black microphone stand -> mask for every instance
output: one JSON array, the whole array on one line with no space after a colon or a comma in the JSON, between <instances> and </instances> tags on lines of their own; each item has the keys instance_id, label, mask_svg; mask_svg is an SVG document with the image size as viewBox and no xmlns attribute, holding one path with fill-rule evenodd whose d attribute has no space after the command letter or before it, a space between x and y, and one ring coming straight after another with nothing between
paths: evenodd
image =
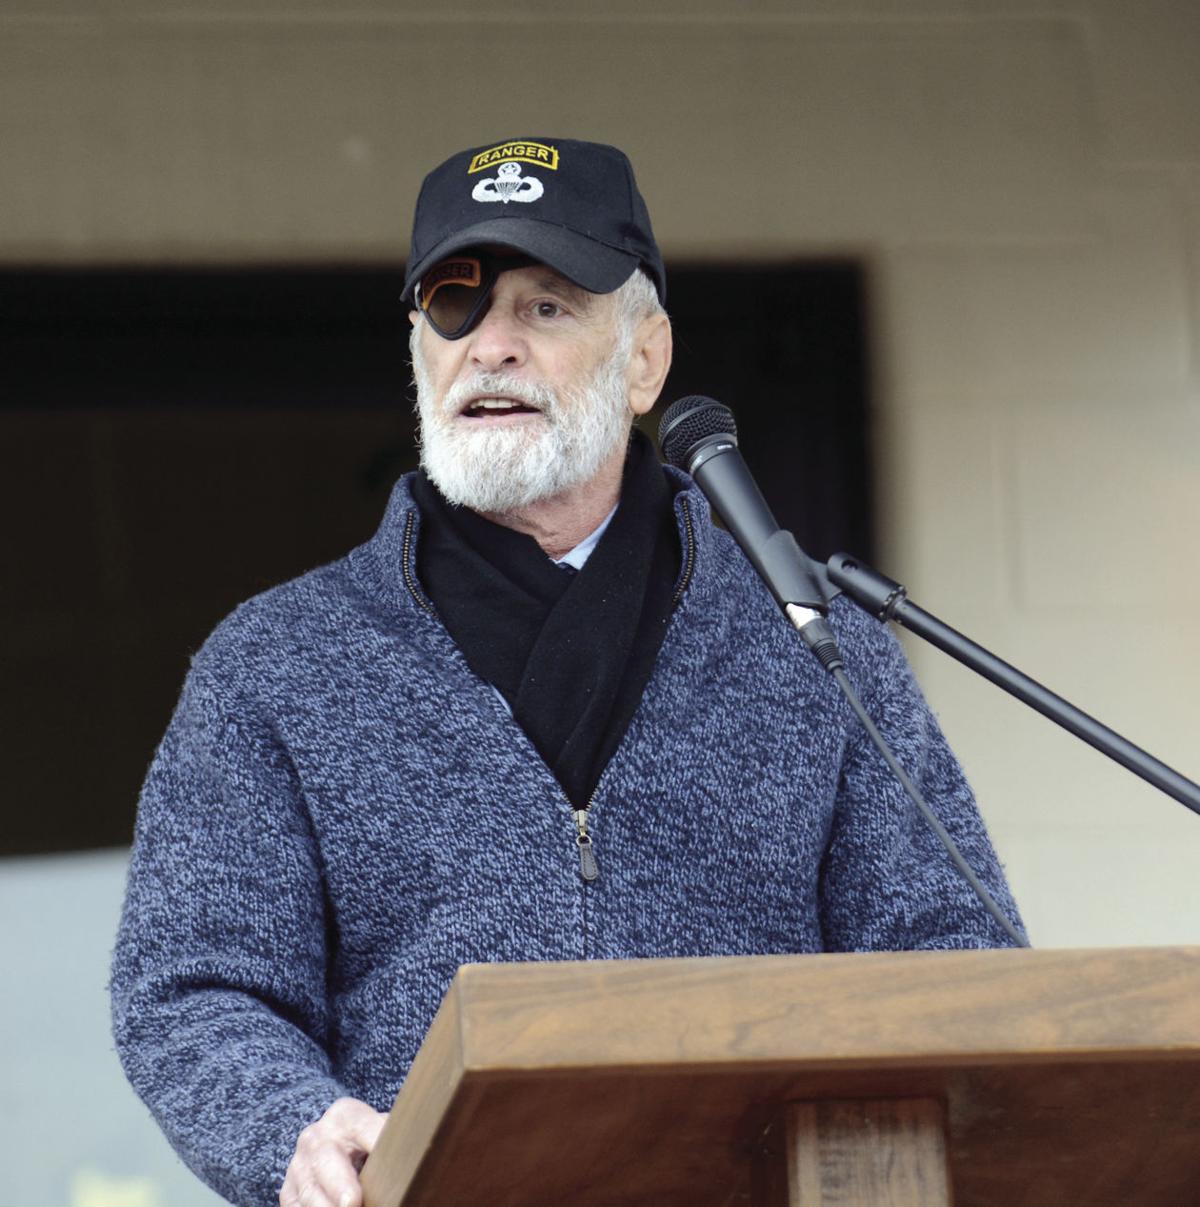
<instances>
[{"instance_id":1,"label":"black microphone stand","mask_svg":"<svg viewBox=\"0 0 1200 1207\"><path fill-rule=\"evenodd\" d=\"M813 561L813 569L830 599L842 592L875 618L897 622L1006 691L1200 815L1200 787L1154 757L907 599L906 588L851 556L840 553L832 556L825 566Z\"/></svg>"}]
</instances>

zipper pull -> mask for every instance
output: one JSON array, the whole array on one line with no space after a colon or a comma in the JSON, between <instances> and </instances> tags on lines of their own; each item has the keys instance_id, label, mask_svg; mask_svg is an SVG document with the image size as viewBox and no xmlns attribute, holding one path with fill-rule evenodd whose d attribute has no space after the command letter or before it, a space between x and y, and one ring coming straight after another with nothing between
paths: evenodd
<instances>
[{"instance_id":1,"label":"zipper pull","mask_svg":"<svg viewBox=\"0 0 1200 1207\"><path fill-rule=\"evenodd\" d=\"M580 866L580 872L583 879L589 882L598 878L599 872L593 849L592 840L587 830L587 809L582 809L574 812L577 829L576 841L579 850Z\"/></svg>"}]
</instances>

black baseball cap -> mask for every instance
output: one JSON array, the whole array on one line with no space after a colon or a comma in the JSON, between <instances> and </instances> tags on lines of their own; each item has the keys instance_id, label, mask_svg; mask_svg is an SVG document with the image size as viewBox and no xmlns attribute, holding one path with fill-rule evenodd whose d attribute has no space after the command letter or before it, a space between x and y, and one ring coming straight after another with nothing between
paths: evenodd
<instances>
[{"instance_id":1,"label":"black baseball cap","mask_svg":"<svg viewBox=\"0 0 1200 1207\"><path fill-rule=\"evenodd\" d=\"M666 301L665 269L629 159L617 148L594 143L543 137L513 139L464 151L451 157L426 177L417 201L402 300L412 303L417 283L441 259L471 247L494 245L509 247L533 257L592 293L609 293L623 284L640 264L655 284L660 301Z\"/></svg>"}]
</instances>

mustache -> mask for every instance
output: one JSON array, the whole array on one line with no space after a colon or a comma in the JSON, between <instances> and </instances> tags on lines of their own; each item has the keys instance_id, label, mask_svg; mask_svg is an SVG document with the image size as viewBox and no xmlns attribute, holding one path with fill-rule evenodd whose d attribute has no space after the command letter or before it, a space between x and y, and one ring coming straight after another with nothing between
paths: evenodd
<instances>
[{"instance_id":1,"label":"mustache","mask_svg":"<svg viewBox=\"0 0 1200 1207\"><path fill-rule=\"evenodd\" d=\"M468 403L482 396L493 396L509 398L525 406L539 410L550 418L556 418L561 408L558 397L554 390L544 383L528 380L503 371L478 372L468 379L454 384L444 396L439 409L447 416L457 416Z\"/></svg>"}]
</instances>

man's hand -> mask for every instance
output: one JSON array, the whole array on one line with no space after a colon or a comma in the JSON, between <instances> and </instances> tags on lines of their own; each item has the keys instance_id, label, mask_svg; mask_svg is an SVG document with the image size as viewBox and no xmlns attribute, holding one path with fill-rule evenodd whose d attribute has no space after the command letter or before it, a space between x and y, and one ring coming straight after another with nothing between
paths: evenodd
<instances>
[{"instance_id":1,"label":"man's hand","mask_svg":"<svg viewBox=\"0 0 1200 1207\"><path fill-rule=\"evenodd\" d=\"M280 1207L362 1207L362 1192L358 1173L377 1140L386 1117L363 1102L350 1098L341 1098L334 1102L320 1119L301 1132L280 1193Z\"/></svg>"}]
</instances>

